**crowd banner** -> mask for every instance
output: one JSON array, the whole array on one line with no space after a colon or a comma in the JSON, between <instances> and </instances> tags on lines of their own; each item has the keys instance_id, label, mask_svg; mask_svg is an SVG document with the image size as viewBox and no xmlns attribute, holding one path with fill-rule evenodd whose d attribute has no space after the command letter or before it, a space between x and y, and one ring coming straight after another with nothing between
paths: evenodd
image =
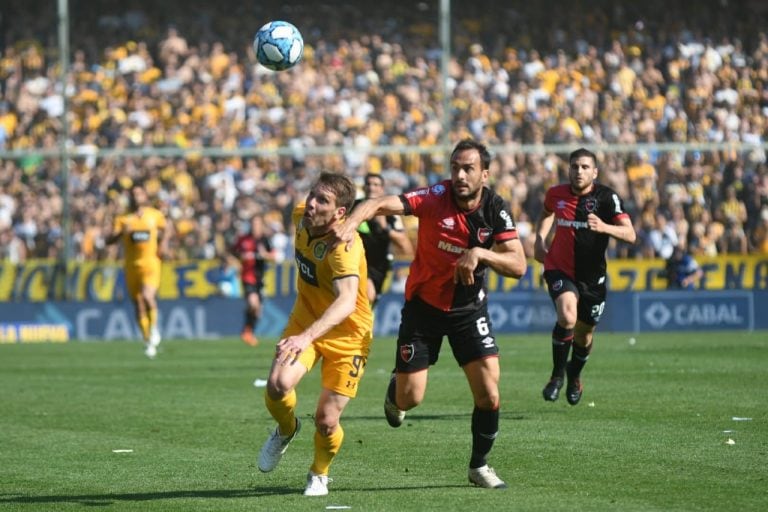
<instances>
[{"instance_id":1,"label":"crowd banner","mask_svg":"<svg viewBox=\"0 0 768 512\"><path fill-rule=\"evenodd\" d=\"M60 292L63 285L63 271L54 260L31 260L20 264L14 264L8 261L0 262L0 302L45 302L61 297ZM729 255L715 258L703 258L699 261L704 273L699 289L708 291L729 290L768 290L768 255L753 255L741 256ZM218 260L169 261L163 264L159 298L163 300L212 298L219 294L218 277L220 273ZM126 296L124 272L119 262L70 262L66 273L73 300L80 301L110 302L124 300ZM610 260L608 267L608 287L610 291L663 291L667 285L663 275L664 261L659 259L636 260ZM541 264L532 260L525 275L520 280L505 278L490 271L488 281L489 293L545 290ZM265 275L265 286L263 291L265 298L290 297L295 293L295 269L292 261L269 266ZM396 262L397 272L385 282L385 292L402 290L402 281L407 273L407 262Z\"/></svg>"}]
</instances>

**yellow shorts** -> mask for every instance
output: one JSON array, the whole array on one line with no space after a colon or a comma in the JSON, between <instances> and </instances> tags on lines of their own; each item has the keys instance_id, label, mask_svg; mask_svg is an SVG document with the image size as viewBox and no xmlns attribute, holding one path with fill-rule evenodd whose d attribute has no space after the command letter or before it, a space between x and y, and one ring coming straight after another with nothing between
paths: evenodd
<instances>
[{"instance_id":1,"label":"yellow shorts","mask_svg":"<svg viewBox=\"0 0 768 512\"><path fill-rule=\"evenodd\" d=\"M130 298L133 299L139 295L145 286L150 286L156 290L159 288L161 275L161 260L157 259L156 261L143 261L132 264L127 264L125 268L125 277L126 287Z\"/></svg>"},{"instance_id":2,"label":"yellow shorts","mask_svg":"<svg viewBox=\"0 0 768 512\"><path fill-rule=\"evenodd\" d=\"M353 398L357 395L359 383L363 375L370 350L371 338L370 336L365 339L333 339L321 338L314 341L300 356L298 361L310 371L322 357L321 376L322 386L341 395ZM283 338L298 333L302 330L291 333L286 328Z\"/></svg>"}]
</instances>

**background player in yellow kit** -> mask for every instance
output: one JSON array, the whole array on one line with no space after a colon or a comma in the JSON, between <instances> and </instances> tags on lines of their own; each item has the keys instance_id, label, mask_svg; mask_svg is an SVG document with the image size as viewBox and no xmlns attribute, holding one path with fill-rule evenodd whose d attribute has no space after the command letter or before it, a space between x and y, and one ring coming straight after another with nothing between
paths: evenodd
<instances>
[{"instance_id":1,"label":"background player in yellow kit","mask_svg":"<svg viewBox=\"0 0 768 512\"><path fill-rule=\"evenodd\" d=\"M340 424L341 414L351 398L355 397L368 355L372 336L373 318L367 295L367 267L362 240L356 233L348 249L343 243L332 247L331 228L343 222L353 205L356 187L348 177L338 174L322 173L311 188L305 205L298 205L292 215L296 225L295 254L297 269L297 297L282 338L278 343L265 394L265 404L278 425L261 449L257 466L263 472L273 471L301 426L295 412L297 400L295 387L322 357L321 375L322 386L315 413L314 460L310 468L304 495L319 496L328 494L328 474L330 465L342 443L344 432Z\"/></svg>"},{"instance_id":2,"label":"background player in yellow kit","mask_svg":"<svg viewBox=\"0 0 768 512\"><path fill-rule=\"evenodd\" d=\"M136 317L145 345L145 354L152 359L156 356L161 337L157 323L157 302L156 297L160 282L161 268L161 255L167 253L170 231L167 227L166 219L162 212L150 206L146 190L139 184L134 184L130 190L129 212L115 218L111 235L107 237L106 243L110 244L122 240L124 251L125 279L128 293L134 305Z\"/></svg>"}]
</instances>

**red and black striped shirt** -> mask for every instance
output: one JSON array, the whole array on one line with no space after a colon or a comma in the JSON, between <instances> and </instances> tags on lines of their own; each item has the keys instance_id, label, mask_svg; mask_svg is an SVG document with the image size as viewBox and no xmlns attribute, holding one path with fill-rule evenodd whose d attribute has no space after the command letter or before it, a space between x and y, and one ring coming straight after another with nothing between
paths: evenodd
<instances>
[{"instance_id":1,"label":"red and black striped shirt","mask_svg":"<svg viewBox=\"0 0 768 512\"><path fill-rule=\"evenodd\" d=\"M606 270L606 251L609 240L609 235L590 230L587 221L588 213L595 213L604 223L617 224L619 219L629 217L618 194L609 187L596 183L588 193L580 196L573 193L569 184L555 185L546 192L544 206L545 212L554 213L555 234L544 262L544 270L558 270L569 276L574 280L588 284L598 284L604 281Z\"/></svg>"},{"instance_id":2,"label":"red and black striped shirt","mask_svg":"<svg viewBox=\"0 0 768 512\"><path fill-rule=\"evenodd\" d=\"M482 303L487 296L485 278L488 265L480 264L475 270L475 284L467 285L453 283L456 260L469 249L475 247L490 249L495 242L504 242L518 237L516 226L511 214L503 199L490 189L484 187L479 205L473 211L464 211L456 204L450 180L446 180L432 186L412 190L400 196L406 215L414 215L419 218L418 238L415 258L411 265L405 292L406 301L417 297L436 308L447 311Z\"/></svg>"}]
</instances>

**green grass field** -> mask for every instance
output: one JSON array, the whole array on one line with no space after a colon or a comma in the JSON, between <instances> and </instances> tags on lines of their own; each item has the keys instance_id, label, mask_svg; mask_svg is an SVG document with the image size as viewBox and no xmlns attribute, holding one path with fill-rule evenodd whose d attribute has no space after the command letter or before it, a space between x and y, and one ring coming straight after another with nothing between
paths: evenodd
<instances>
[{"instance_id":1,"label":"green grass field","mask_svg":"<svg viewBox=\"0 0 768 512\"><path fill-rule=\"evenodd\" d=\"M426 399L396 431L383 420L382 400L392 362L394 339L376 339L358 398L350 404L343 419L346 441L332 468L329 497L307 498L301 494L312 455L312 415L318 388L318 369L299 386L299 412L306 426L274 472L261 475L255 467L256 455L272 424L253 379L266 377L275 340L267 340L254 350L235 340L208 342L164 342L157 360L147 360L136 342L0 345L0 510L283 511L325 510L340 507L363 511L424 510L660 511L683 510L765 510L768 505L768 333L731 333L640 335L632 346L625 335L598 333L594 353L584 373L585 395L579 406L544 402L540 395L550 370L550 346L547 335L502 337L502 427L490 461L511 488L501 491L472 488L465 479L470 440L471 398L464 378L445 345L441 360L431 370Z\"/></svg>"}]
</instances>

